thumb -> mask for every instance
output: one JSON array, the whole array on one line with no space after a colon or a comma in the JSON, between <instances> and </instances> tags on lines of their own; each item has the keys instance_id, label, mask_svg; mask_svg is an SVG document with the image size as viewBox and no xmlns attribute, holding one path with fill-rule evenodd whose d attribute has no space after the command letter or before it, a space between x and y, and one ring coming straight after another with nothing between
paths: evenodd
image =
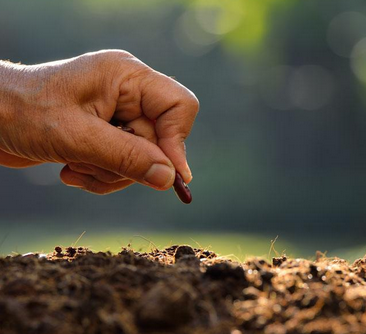
<instances>
[{"instance_id":1,"label":"thumb","mask_svg":"<svg viewBox=\"0 0 366 334\"><path fill-rule=\"evenodd\" d=\"M175 174L175 170L173 164L158 146L145 139L120 130L100 119L94 119L84 124L89 124L81 131L79 130L79 143L76 143L76 157L80 162L89 163L110 171L127 178L159 190L165 190L170 188L174 182Z\"/></svg>"}]
</instances>

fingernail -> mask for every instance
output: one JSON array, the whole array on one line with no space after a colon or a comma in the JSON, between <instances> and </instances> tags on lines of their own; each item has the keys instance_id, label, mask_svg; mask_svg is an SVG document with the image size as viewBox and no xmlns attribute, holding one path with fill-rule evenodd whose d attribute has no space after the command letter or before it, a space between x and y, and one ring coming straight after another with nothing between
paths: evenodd
<instances>
[{"instance_id":1,"label":"fingernail","mask_svg":"<svg viewBox=\"0 0 366 334\"><path fill-rule=\"evenodd\" d=\"M160 164L154 164L149 170L146 174L144 178L145 181L159 188L165 188L168 184L172 183L175 176L175 171L166 165Z\"/></svg>"},{"instance_id":2,"label":"fingernail","mask_svg":"<svg viewBox=\"0 0 366 334\"><path fill-rule=\"evenodd\" d=\"M78 163L70 163L69 165L70 169L78 172L90 175L95 175L95 171L92 169L82 164Z\"/></svg>"},{"instance_id":3,"label":"fingernail","mask_svg":"<svg viewBox=\"0 0 366 334\"><path fill-rule=\"evenodd\" d=\"M186 170L181 171L180 173L182 177L186 184L190 183L192 179L193 178L192 173L187 163L185 169Z\"/></svg>"},{"instance_id":4,"label":"fingernail","mask_svg":"<svg viewBox=\"0 0 366 334\"><path fill-rule=\"evenodd\" d=\"M191 182L193 178L193 177L190 171L188 172L189 171L185 171L181 173L182 177L183 178L185 183L187 184Z\"/></svg>"}]
</instances>

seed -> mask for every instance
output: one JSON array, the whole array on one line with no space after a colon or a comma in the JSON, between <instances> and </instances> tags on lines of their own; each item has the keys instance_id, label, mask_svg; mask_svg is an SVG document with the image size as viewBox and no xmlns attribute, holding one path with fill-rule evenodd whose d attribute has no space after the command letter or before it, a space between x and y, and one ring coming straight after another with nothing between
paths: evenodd
<instances>
[{"instance_id":1,"label":"seed","mask_svg":"<svg viewBox=\"0 0 366 334\"><path fill-rule=\"evenodd\" d=\"M111 125L115 126L119 129L129 133L134 134L135 132L136 131L132 128L127 126L125 126L124 122L120 121L121 120L112 119L110 123Z\"/></svg>"},{"instance_id":2,"label":"seed","mask_svg":"<svg viewBox=\"0 0 366 334\"><path fill-rule=\"evenodd\" d=\"M133 128L126 126L122 126L121 129L126 132L133 134L135 134L135 130Z\"/></svg>"},{"instance_id":3,"label":"seed","mask_svg":"<svg viewBox=\"0 0 366 334\"><path fill-rule=\"evenodd\" d=\"M177 196L183 203L187 204L191 203L192 199L191 191L190 190L188 186L184 181L181 175L177 172L176 171L176 175L175 180L173 186L175 192Z\"/></svg>"},{"instance_id":4,"label":"seed","mask_svg":"<svg viewBox=\"0 0 366 334\"><path fill-rule=\"evenodd\" d=\"M175 192L177 196L183 203L187 204L191 203L192 199L191 191L190 190L188 186L184 181L181 175L177 172L176 171L176 175L175 180L173 186ZM121 123L116 127L126 132L133 134L135 133L134 129L130 127L125 126Z\"/></svg>"},{"instance_id":5,"label":"seed","mask_svg":"<svg viewBox=\"0 0 366 334\"><path fill-rule=\"evenodd\" d=\"M123 126L122 129L123 131L133 134L135 134L135 130L133 128L125 126Z\"/></svg>"},{"instance_id":6,"label":"seed","mask_svg":"<svg viewBox=\"0 0 366 334\"><path fill-rule=\"evenodd\" d=\"M130 134L135 134L135 130L133 128L125 126L117 126L117 128L123 130L125 132L132 133Z\"/></svg>"}]
</instances>

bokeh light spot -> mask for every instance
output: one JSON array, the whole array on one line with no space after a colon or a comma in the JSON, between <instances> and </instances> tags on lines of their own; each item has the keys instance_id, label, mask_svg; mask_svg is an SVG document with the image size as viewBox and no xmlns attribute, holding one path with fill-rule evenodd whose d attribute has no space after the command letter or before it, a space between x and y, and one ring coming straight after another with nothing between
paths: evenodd
<instances>
[{"instance_id":1,"label":"bokeh light spot","mask_svg":"<svg viewBox=\"0 0 366 334\"><path fill-rule=\"evenodd\" d=\"M211 50L220 39L220 37L216 35L211 34L202 29L202 28L198 23L192 10L188 10L177 20L175 28L174 33L175 40L178 46L185 54L193 56L201 56L205 54Z\"/></svg>"},{"instance_id":2,"label":"bokeh light spot","mask_svg":"<svg viewBox=\"0 0 366 334\"><path fill-rule=\"evenodd\" d=\"M352 52L351 67L353 71L353 72L359 80L365 83L366 83L366 38L364 38L355 45Z\"/></svg>"},{"instance_id":3,"label":"bokeh light spot","mask_svg":"<svg viewBox=\"0 0 366 334\"><path fill-rule=\"evenodd\" d=\"M353 48L362 38L366 37L366 16L358 12L344 12L334 17L329 25L327 33L327 40L330 47L337 55L345 57L350 57Z\"/></svg>"},{"instance_id":4,"label":"bokeh light spot","mask_svg":"<svg viewBox=\"0 0 366 334\"><path fill-rule=\"evenodd\" d=\"M227 33L233 30L239 26L244 16L244 9L242 0L198 0L195 4L195 13L197 20L204 30L208 32L213 34L222 35Z\"/></svg>"}]
</instances>

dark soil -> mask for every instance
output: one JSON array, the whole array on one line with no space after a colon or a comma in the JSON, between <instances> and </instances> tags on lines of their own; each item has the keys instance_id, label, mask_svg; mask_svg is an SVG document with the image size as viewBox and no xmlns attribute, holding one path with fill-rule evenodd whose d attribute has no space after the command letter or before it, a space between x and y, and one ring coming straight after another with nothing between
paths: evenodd
<instances>
[{"instance_id":1,"label":"dark soil","mask_svg":"<svg viewBox=\"0 0 366 334\"><path fill-rule=\"evenodd\" d=\"M343 260L326 258L319 255L314 262L302 259L273 258L272 264L263 259L253 259L241 264L219 258L211 251L183 246L174 246L161 250L155 250L150 253L138 253L126 248L117 255L102 252L94 253L85 248L66 248L56 247L54 252L46 256L33 254L0 258L0 334L124 334L165 333L191 334L298 333L366 333L366 259L360 259L351 265Z\"/></svg>"}]
</instances>

